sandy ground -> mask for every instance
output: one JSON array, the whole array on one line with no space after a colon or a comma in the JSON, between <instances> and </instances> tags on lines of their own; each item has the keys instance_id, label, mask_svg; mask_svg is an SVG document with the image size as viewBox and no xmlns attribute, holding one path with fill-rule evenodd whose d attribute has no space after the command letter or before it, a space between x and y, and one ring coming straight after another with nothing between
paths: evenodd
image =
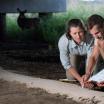
<instances>
[{"instance_id":1,"label":"sandy ground","mask_svg":"<svg viewBox=\"0 0 104 104\"><path fill-rule=\"evenodd\" d=\"M23 51L19 50L21 51L13 50L4 50L0 51L0 66L4 68L3 69L12 71L13 72L30 76L41 78L51 79L58 80L61 78L66 78L65 71L61 65L61 63L53 62L40 61L40 62L33 61L34 58L34 53L35 52L27 50ZM38 88L27 88L24 84L20 84L16 82L9 82L1 80L0 81L0 104L79 104L79 103L72 100L72 98L67 98L67 96L65 95L62 96L58 94L50 94L43 90ZM94 103L92 104L96 104L98 103ZM29 57L32 56L33 56L33 57ZM30 59L33 58L32 60Z\"/></svg>"},{"instance_id":2,"label":"sandy ground","mask_svg":"<svg viewBox=\"0 0 104 104\"><path fill-rule=\"evenodd\" d=\"M0 104L80 104L72 100L72 98L67 98L67 96L65 95L62 96L58 94L52 94L48 93L44 90L37 88L27 88L25 84L20 84L16 82L9 82L2 80L0 80Z\"/></svg>"},{"instance_id":3,"label":"sandy ground","mask_svg":"<svg viewBox=\"0 0 104 104\"><path fill-rule=\"evenodd\" d=\"M16 82L9 82L2 80L0 80L0 104L80 104L72 100L72 98L67 98L67 96L65 95L62 96L58 94L52 94L48 93L45 91L41 89L37 88L27 88L24 84L20 84ZM60 63L56 63L38 62L30 61L17 59L17 58L11 56L15 55L15 57L18 53L18 51L12 50L8 50L4 51L0 51L0 66L1 66L6 70L11 70L13 72L30 76L44 78L57 80L61 78L65 78L65 72L62 67ZM14 55L13 53L14 51ZM23 55L23 52L22 53Z\"/></svg>"},{"instance_id":4,"label":"sandy ground","mask_svg":"<svg viewBox=\"0 0 104 104\"><path fill-rule=\"evenodd\" d=\"M44 62L44 59L42 62L42 60L38 62L33 60L36 59L33 57L37 56L34 54L38 54L31 50L3 50L1 51L0 52L0 66L1 66L5 69L7 69L20 74L24 74L26 75L38 77L42 78L53 79L57 80L61 78L62 80L62 78L66 78L65 71L62 66L60 62L56 63L57 62L46 62L47 60L46 58Z\"/></svg>"}]
</instances>

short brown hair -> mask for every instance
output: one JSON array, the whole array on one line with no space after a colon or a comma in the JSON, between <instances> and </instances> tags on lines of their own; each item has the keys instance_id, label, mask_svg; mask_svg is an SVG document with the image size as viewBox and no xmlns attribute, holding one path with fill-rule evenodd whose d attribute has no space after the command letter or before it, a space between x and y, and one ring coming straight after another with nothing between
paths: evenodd
<instances>
[{"instance_id":1,"label":"short brown hair","mask_svg":"<svg viewBox=\"0 0 104 104\"><path fill-rule=\"evenodd\" d=\"M71 27L79 27L83 29L85 31L84 25L83 24L80 19L72 19L67 22L66 31L66 35L68 39L72 39L71 35L69 33Z\"/></svg>"},{"instance_id":2,"label":"short brown hair","mask_svg":"<svg viewBox=\"0 0 104 104\"><path fill-rule=\"evenodd\" d=\"M95 14L94 14L90 16L87 21L87 27L88 29L92 29L94 25L98 25L99 28L103 28L104 18L102 16Z\"/></svg>"}]
</instances>

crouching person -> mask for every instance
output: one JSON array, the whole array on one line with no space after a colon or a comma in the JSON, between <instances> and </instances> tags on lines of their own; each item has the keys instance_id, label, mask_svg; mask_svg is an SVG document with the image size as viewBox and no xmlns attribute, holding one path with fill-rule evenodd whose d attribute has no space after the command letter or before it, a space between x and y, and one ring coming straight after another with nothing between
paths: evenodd
<instances>
[{"instance_id":1,"label":"crouching person","mask_svg":"<svg viewBox=\"0 0 104 104\"><path fill-rule=\"evenodd\" d=\"M80 68L81 62L85 62L86 58L85 57L90 55L92 48L93 44L91 40L92 39L88 40L87 36L88 37L83 24L80 19L73 19L69 21L68 20L66 31L66 33L61 36L59 40L58 44L60 55L60 59L63 66L66 72L66 76L68 80L76 79L77 80L80 82L81 86L83 86L83 83L81 75L85 73L81 73L84 72L85 68ZM79 70L80 69L82 70Z\"/></svg>"},{"instance_id":2,"label":"crouching person","mask_svg":"<svg viewBox=\"0 0 104 104\"><path fill-rule=\"evenodd\" d=\"M87 21L88 21L87 24L88 22L87 26L88 24L88 30L90 33L94 38L94 44L92 52L90 57L88 61L88 64L86 68L86 72L85 75L83 75L84 87L90 88L93 87L93 86L93 82L97 82L95 83L94 84L95 84L99 87L104 87L104 78L103 76L104 70L101 69L104 69L104 18L102 16L95 14L94 14L90 16ZM96 72L94 76L94 78L92 75L93 75L94 71ZM89 81L89 79L91 76L93 77L90 80L90 82ZM98 60L102 60L102 64L100 61ZM99 77L101 81L100 83L99 81ZM93 67L98 66L95 68ZM90 84L89 83L91 83L92 83L92 85ZM95 79L96 77L96 81Z\"/></svg>"}]
</instances>

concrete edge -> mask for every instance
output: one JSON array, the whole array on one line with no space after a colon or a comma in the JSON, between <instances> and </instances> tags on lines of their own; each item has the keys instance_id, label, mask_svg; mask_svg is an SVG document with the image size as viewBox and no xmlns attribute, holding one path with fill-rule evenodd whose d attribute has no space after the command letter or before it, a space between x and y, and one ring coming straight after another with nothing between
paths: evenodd
<instances>
[{"instance_id":1,"label":"concrete edge","mask_svg":"<svg viewBox=\"0 0 104 104\"><path fill-rule=\"evenodd\" d=\"M0 68L0 79L3 79L7 81L18 81L20 83L24 83L28 86L27 87L31 88L29 87L41 88L45 90L50 93L59 93L61 95L66 95L70 98L74 98L72 99L78 102L92 102L90 101L95 102L99 102L96 104L104 104L104 92L94 91L83 88L80 87L80 86L73 84L63 82L52 80L46 79L36 78L29 76L22 75L10 72L11 71L3 70L3 68ZM89 103L87 104L91 104L93 103Z\"/></svg>"}]
</instances>

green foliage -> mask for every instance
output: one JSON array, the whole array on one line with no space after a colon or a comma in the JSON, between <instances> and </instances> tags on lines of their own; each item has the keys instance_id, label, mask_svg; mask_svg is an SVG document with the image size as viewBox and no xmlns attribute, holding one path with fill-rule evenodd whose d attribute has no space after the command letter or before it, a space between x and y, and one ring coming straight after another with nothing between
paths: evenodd
<instances>
[{"instance_id":1,"label":"green foliage","mask_svg":"<svg viewBox=\"0 0 104 104\"><path fill-rule=\"evenodd\" d=\"M6 19L6 24L7 30L6 28L7 34L7 38L11 39L15 39L18 38L18 34L20 33L20 28L17 26L15 14L13 17L10 13L9 16L7 14Z\"/></svg>"},{"instance_id":2,"label":"green foliage","mask_svg":"<svg viewBox=\"0 0 104 104\"><path fill-rule=\"evenodd\" d=\"M16 14L8 14L6 17L6 22L7 26L5 27L7 27L6 32L7 30L7 39L14 41L16 40L19 41L31 41L32 40L34 36L33 37L34 33L34 30L32 29L20 30L22 29L18 26L17 21L17 19L18 15Z\"/></svg>"},{"instance_id":3,"label":"green foliage","mask_svg":"<svg viewBox=\"0 0 104 104\"><path fill-rule=\"evenodd\" d=\"M40 27L40 34L42 34L44 39L48 42L50 43L48 44L56 44L61 34L62 35L64 32L65 28L65 24L66 20L65 17L61 16L62 17L55 15L53 15L53 16L49 18L45 18L41 20Z\"/></svg>"},{"instance_id":4,"label":"green foliage","mask_svg":"<svg viewBox=\"0 0 104 104\"><path fill-rule=\"evenodd\" d=\"M73 18L77 18L81 19L86 23L87 18L91 15L94 14L98 14L102 16L104 16L103 11L104 7L103 4L99 4L95 3L91 4L82 2L81 0L70 0L68 5L68 9L67 12L63 13L54 13L53 15L46 18L41 19L40 26L39 25L39 30L37 30L37 34L34 34L33 31L34 30L30 30L20 31L22 30L18 27L17 23L17 19L18 15L13 14L9 16L7 16L7 33L9 38L13 39L26 40L30 40L30 42L33 38L33 34L34 35L39 35L39 37L46 41L50 44L53 45L57 45L58 40L61 35L65 32L65 26L67 21Z\"/></svg>"}]
</instances>

